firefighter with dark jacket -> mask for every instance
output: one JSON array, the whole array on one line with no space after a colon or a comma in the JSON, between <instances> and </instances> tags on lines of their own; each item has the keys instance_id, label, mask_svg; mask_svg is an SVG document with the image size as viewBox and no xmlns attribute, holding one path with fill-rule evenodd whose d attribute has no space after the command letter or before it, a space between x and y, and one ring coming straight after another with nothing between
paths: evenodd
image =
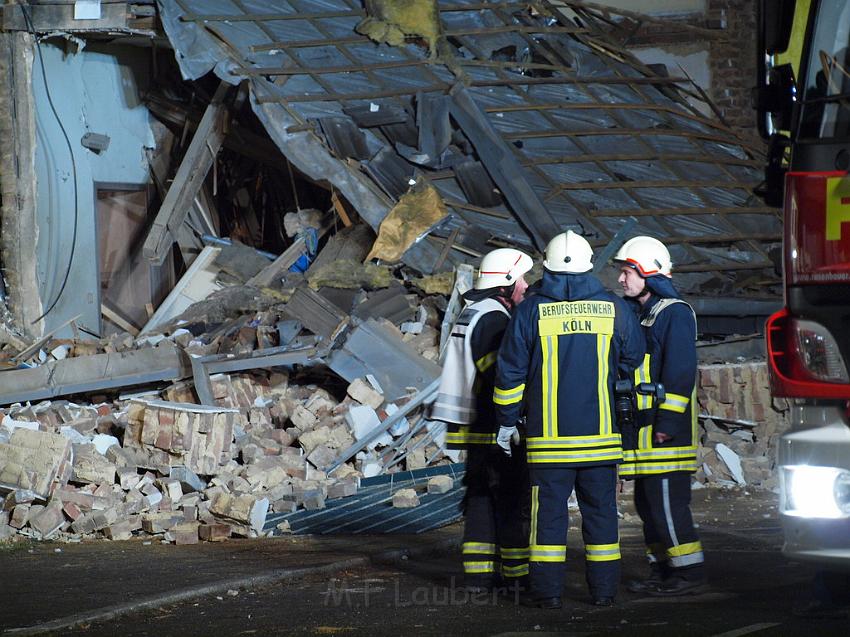
<instances>
[{"instance_id":1,"label":"firefighter with dark jacket","mask_svg":"<svg viewBox=\"0 0 850 637\"><path fill-rule=\"evenodd\" d=\"M496 430L495 411L492 399L497 354L513 308L521 301L528 286L524 277L533 265L531 257L518 250L503 247L484 255L473 289L463 296L467 303L454 326L447 346L439 390L430 417L448 423L447 448L466 450L465 495L464 507L465 519L462 553L466 589L477 592L503 585L510 587L524 585L528 572L528 481L524 457L520 454L512 458L504 457L495 447Z\"/></svg>"},{"instance_id":2,"label":"firefighter with dark jacket","mask_svg":"<svg viewBox=\"0 0 850 637\"><path fill-rule=\"evenodd\" d=\"M657 596L672 596L698 593L705 589L703 550L694 526L690 509L691 493L691 474L697 470L697 407L695 393L697 366L696 343L696 319L693 309L681 299L671 280L672 265L669 251L659 240L641 235L626 242L614 258L621 270L619 277L626 298L634 304L645 336L647 353L642 365L635 372L635 382L661 382L665 391L664 401L660 401L651 396L637 396L635 449L624 450L625 461L620 467L621 478L635 479L635 506L642 521L650 572L648 578L629 582L629 590Z\"/></svg>"},{"instance_id":3,"label":"firefighter with dark jacket","mask_svg":"<svg viewBox=\"0 0 850 637\"><path fill-rule=\"evenodd\" d=\"M620 555L616 501L617 475L616 466L622 459L621 437L615 423L612 398L618 370L631 376L644 355L644 343L634 314L622 299L606 290L591 273L593 252L586 239L571 231L555 236L547 245L542 284L514 313L499 351L494 399L500 427L496 443L509 451L523 417L531 486L530 591L524 603L541 608L560 608L565 565L568 522L568 498L575 487L582 518L587 582L595 605L612 605L619 581Z\"/></svg>"}]
</instances>

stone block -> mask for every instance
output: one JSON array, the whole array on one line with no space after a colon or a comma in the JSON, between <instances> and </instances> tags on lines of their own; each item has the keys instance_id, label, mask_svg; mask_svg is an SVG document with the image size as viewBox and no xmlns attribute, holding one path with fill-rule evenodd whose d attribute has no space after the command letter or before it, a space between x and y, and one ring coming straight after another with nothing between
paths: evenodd
<instances>
[{"instance_id":1,"label":"stone block","mask_svg":"<svg viewBox=\"0 0 850 637\"><path fill-rule=\"evenodd\" d=\"M405 463L407 471L423 468L427 466L427 462L425 450L420 448L409 452L405 459Z\"/></svg>"},{"instance_id":2,"label":"stone block","mask_svg":"<svg viewBox=\"0 0 850 637\"><path fill-rule=\"evenodd\" d=\"M13 507L8 525L16 529L22 529L27 523L32 505L28 504L20 504Z\"/></svg>"},{"instance_id":3,"label":"stone block","mask_svg":"<svg viewBox=\"0 0 850 637\"><path fill-rule=\"evenodd\" d=\"M240 524L249 526L253 530L258 533L262 530L269 508L269 499L247 495L235 496L231 494L222 493L217 497L210 508L210 512L214 515L232 520Z\"/></svg>"},{"instance_id":4,"label":"stone block","mask_svg":"<svg viewBox=\"0 0 850 637\"><path fill-rule=\"evenodd\" d=\"M432 493L441 494L446 493L454 488L454 481L452 477L448 475L437 475L439 476L434 476L429 479L427 485L427 492Z\"/></svg>"},{"instance_id":5,"label":"stone block","mask_svg":"<svg viewBox=\"0 0 850 637\"><path fill-rule=\"evenodd\" d=\"M47 500L59 484L65 483L70 475L72 449L70 440L59 434L21 428L16 428L10 437L8 444L0 444L0 488L7 490L21 489L31 491L42 500Z\"/></svg>"},{"instance_id":6,"label":"stone block","mask_svg":"<svg viewBox=\"0 0 850 637\"><path fill-rule=\"evenodd\" d=\"M122 489L129 491L138 485L142 476L138 474L137 470L134 468L121 468L117 470L117 475L118 481Z\"/></svg>"},{"instance_id":7,"label":"stone block","mask_svg":"<svg viewBox=\"0 0 850 637\"><path fill-rule=\"evenodd\" d=\"M214 524L201 524L198 529L198 534L201 540L211 542L225 541L231 536L231 527L227 524L216 523Z\"/></svg>"},{"instance_id":8,"label":"stone block","mask_svg":"<svg viewBox=\"0 0 850 637\"><path fill-rule=\"evenodd\" d=\"M325 445L320 444L313 449L307 456L307 460L311 463L318 469L324 471L333 464L337 457L335 452Z\"/></svg>"},{"instance_id":9,"label":"stone block","mask_svg":"<svg viewBox=\"0 0 850 637\"><path fill-rule=\"evenodd\" d=\"M183 514L179 512L163 511L165 512L156 512L143 514L141 519L142 523L142 528L149 533L161 533L167 531L184 522Z\"/></svg>"},{"instance_id":10,"label":"stone block","mask_svg":"<svg viewBox=\"0 0 850 637\"><path fill-rule=\"evenodd\" d=\"M384 395L378 392L364 379L358 378L353 381L347 388L347 394L362 405L367 405L373 409L379 408L384 400Z\"/></svg>"},{"instance_id":11,"label":"stone block","mask_svg":"<svg viewBox=\"0 0 850 637\"><path fill-rule=\"evenodd\" d=\"M54 498L49 502L47 506L35 515L31 515L28 521L29 526L40 534L42 538L48 538L57 531L66 521L63 513L61 501Z\"/></svg>"},{"instance_id":12,"label":"stone block","mask_svg":"<svg viewBox=\"0 0 850 637\"><path fill-rule=\"evenodd\" d=\"M415 490L411 489L402 489L393 494L392 501L393 508L410 508L418 506L420 503L418 496Z\"/></svg>"},{"instance_id":13,"label":"stone block","mask_svg":"<svg viewBox=\"0 0 850 637\"><path fill-rule=\"evenodd\" d=\"M94 445L76 445L71 481L80 484L111 484L115 483L116 466L98 452Z\"/></svg>"},{"instance_id":14,"label":"stone block","mask_svg":"<svg viewBox=\"0 0 850 637\"><path fill-rule=\"evenodd\" d=\"M305 509L310 510L316 510L325 508L325 497L321 490L315 490L308 493L305 493L302 499L302 503Z\"/></svg>"},{"instance_id":15,"label":"stone block","mask_svg":"<svg viewBox=\"0 0 850 637\"><path fill-rule=\"evenodd\" d=\"M179 481L183 489L184 493L203 491L206 487L206 482L199 478L190 468L183 466L174 466L170 468L169 477Z\"/></svg>"},{"instance_id":16,"label":"stone block","mask_svg":"<svg viewBox=\"0 0 850 637\"><path fill-rule=\"evenodd\" d=\"M328 498L334 498L347 497L356 494L358 487L357 482L352 479L348 479L340 481L328 486Z\"/></svg>"},{"instance_id":17,"label":"stone block","mask_svg":"<svg viewBox=\"0 0 850 637\"><path fill-rule=\"evenodd\" d=\"M173 529L169 530L174 537L174 541L176 545L197 544L199 541L199 522L183 522L177 525Z\"/></svg>"},{"instance_id":18,"label":"stone block","mask_svg":"<svg viewBox=\"0 0 850 637\"><path fill-rule=\"evenodd\" d=\"M103 531L105 536L109 539L115 541L120 541L132 539L132 523L128 520L122 520L106 527Z\"/></svg>"},{"instance_id":19,"label":"stone block","mask_svg":"<svg viewBox=\"0 0 850 637\"><path fill-rule=\"evenodd\" d=\"M315 414L311 412L302 405L297 405L294 410L290 414L290 419L293 425L298 429L302 431L306 431L312 429L318 421L318 419Z\"/></svg>"}]
</instances>

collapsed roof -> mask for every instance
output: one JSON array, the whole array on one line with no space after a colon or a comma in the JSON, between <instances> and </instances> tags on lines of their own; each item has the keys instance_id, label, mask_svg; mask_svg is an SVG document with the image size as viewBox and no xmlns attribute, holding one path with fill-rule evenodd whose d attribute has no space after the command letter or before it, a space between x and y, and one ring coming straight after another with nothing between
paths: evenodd
<instances>
[{"instance_id":1,"label":"collapsed roof","mask_svg":"<svg viewBox=\"0 0 850 637\"><path fill-rule=\"evenodd\" d=\"M437 3L427 0L366 0L366 8L355 0L159 0L161 19L184 77L194 80L212 71L229 84L247 80L254 110L286 158L307 176L339 190L376 231L398 202L413 191L436 189L439 198L413 200L413 214L400 219L407 230L402 261L427 274L474 258L500 244L541 251L549 238L566 227L579 230L599 249L638 233L656 236L669 245L682 287L726 294L778 281L769 252L781 239L781 222L776 209L765 206L750 193L760 178L758 149L727 128L698 114L677 87L685 79L657 75L605 37L604 24L582 3L453 1Z\"/></svg>"}]
</instances>

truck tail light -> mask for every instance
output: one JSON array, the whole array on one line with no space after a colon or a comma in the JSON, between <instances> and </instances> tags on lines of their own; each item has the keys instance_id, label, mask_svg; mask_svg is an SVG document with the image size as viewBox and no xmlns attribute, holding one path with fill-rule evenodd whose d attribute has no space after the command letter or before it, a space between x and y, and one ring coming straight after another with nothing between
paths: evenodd
<instances>
[{"instance_id":1,"label":"truck tail light","mask_svg":"<svg viewBox=\"0 0 850 637\"><path fill-rule=\"evenodd\" d=\"M770 316L766 326L766 336L772 394L777 396L804 398L850 399L850 379L845 362L835 339L827 329L818 323L793 317L786 308Z\"/></svg>"}]
</instances>

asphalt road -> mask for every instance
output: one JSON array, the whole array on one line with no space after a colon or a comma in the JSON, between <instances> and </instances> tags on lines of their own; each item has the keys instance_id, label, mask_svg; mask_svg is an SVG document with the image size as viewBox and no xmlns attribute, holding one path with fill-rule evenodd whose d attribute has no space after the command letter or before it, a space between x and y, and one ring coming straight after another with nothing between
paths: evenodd
<instances>
[{"instance_id":1,"label":"asphalt road","mask_svg":"<svg viewBox=\"0 0 850 637\"><path fill-rule=\"evenodd\" d=\"M848 635L848 618L815 619L797 616L794 611L808 600L812 568L786 560L779 554L781 539L773 494L725 493L714 491L695 494L695 511L707 557L711 590L702 595L669 599L645 598L622 591L614 608L591 607L584 584L583 561L569 556L582 555L579 532L571 528L564 609L557 611L524 608L511 595L470 597L460 589L461 571L457 555L434 556L354 569L331 576L317 577L250 590L234 590L63 631L62 635L108 636L233 635L508 635L648 635L737 637L745 635ZM642 544L636 519L627 512L621 528L625 579L643 574Z\"/></svg>"}]
</instances>

